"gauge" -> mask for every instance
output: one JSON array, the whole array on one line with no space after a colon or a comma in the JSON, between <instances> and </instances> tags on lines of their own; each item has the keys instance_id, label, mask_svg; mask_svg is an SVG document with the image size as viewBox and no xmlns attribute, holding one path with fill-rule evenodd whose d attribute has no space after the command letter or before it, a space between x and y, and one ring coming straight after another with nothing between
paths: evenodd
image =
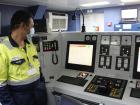
<instances>
[{"instance_id":1,"label":"gauge","mask_svg":"<svg viewBox=\"0 0 140 105\"><path fill-rule=\"evenodd\" d=\"M91 41L91 35L85 35L85 41Z\"/></svg>"},{"instance_id":2,"label":"gauge","mask_svg":"<svg viewBox=\"0 0 140 105\"><path fill-rule=\"evenodd\" d=\"M110 36L102 36L101 39L101 44L110 44Z\"/></svg>"},{"instance_id":3,"label":"gauge","mask_svg":"<svg viewBox=\"0 0 140 105\"><path fill-rule=\"evenodd\" d=\"M114 45L120 45L120 36L111 36L111 44Z\"/></svg>"},{"instance_id":4,"label":"gauge","mask_svg":"<svg viewBox=\"0 0 140 105\"><path fill-rule=\"evenodd\" d=\"M96 41L97 40L97 36L96 35L92 35L92 41Z\"/></svg>"},{"instance_id":5,"label":"gauge","mask_svg":"<svg viewBox=\"0 0 140 105\"><path fill-rule=\"evenodd\" d=\"M132 36L122 36L122 45L131 45L131 39L132 41L131 37Z\"/></svg>"}]
</instances>

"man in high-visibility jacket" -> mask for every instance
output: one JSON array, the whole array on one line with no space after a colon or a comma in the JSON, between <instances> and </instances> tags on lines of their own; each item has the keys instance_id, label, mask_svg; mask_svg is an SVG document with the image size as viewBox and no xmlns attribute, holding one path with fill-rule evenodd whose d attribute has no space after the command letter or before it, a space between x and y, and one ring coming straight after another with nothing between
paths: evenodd
<instances>
[{"instance_id":1,"label":"man in high-visibility jacket","mask_svg":"<svg viewBox=\"0 0 140 105\"><path fill-rule=\"evenodd\" d=\"M32 42L27 39L27 36L30 32L31 28L33 28L34 23L32 17L28 12L24 11L17 11L13 16L11 20L11 35L10 35L1 43L0 44L0 104L5 105L46 105L46 92L45 83L42 78L41 80L40 71L40 65L37 54L36 49Z\"/></svg>"}]
</instances>

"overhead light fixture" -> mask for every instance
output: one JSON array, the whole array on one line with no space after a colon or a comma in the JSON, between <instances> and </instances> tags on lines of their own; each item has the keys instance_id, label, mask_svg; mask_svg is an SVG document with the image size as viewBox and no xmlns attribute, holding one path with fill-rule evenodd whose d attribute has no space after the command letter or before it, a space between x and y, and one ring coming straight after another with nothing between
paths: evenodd
<instances>
[{"instance_id":1,"label":"overhead light fixture","mask_svg":"<svg viewBox=\"0 0 140 105\"><path fill-rule=\"evenodd\" d=\"M121 0L121 2L127 3L128 1L128 3L131 2L139 2L140 0Z\"/></svg>"},{"instance_id":2,"label":"overhead light fixture","mask_svg":"<svg viewBox=\"0 0 140 105\"><path fill-rule=\"evenodd\" d=\"M103 5L107 5L111 3L109 2L105 1L103 2L98 2L90 3L82 4L79 6L85 7L98 6Z\"/></svg>"}]
</instances>

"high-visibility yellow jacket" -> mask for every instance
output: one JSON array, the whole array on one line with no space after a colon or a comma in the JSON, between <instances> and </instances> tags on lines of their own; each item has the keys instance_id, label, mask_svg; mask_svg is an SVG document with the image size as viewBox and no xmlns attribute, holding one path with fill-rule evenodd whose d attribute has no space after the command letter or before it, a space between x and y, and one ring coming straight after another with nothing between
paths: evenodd
<instances>
[{"instance_id":1,"label":"high-visibility yellow jacket","mask_svg":"<svg viewBox=\"0 0 140 105\"><path fill-rule=\"evenodd\" d=\"M0 87L6 86L7 84L10 85L16 86L20 85L29 84L39 79L40 77L40 69L39 71L40 64L38 59L38 55L37 54L36 49L32 42L30 42L27 40L25 40L25 48L19 48L18 44L9 36L1 43L0 44Z\"/></svg>"}]
</instances>

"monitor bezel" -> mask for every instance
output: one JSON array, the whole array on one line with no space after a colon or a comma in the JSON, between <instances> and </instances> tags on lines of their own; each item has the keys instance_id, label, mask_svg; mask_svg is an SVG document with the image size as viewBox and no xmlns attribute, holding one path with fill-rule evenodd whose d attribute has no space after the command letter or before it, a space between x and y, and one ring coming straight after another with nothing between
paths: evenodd
<instances>
[{"instance_id":1,"label":"monitor bezel","mask_svg":"<svg viewBox=\"0 0 140 105\"><path fill-rule=\"evenodd\" d=\"M138 61L138 54L140 53L139 50L140 46L140 42L137 42L135 46L135 50L134 61L133 74L133 78L136 79L140 79L140 72L137 71Z\"/></svg>"},{"instance_id":2,"label":"monitor bezel","mask_svg":"<svg viewBox=\"0 0 140 105\"><path fill-rule=\"evenodd\" d=\"M67 44L66 58L65 67L67 69L77 70L81 71L94 72L95 64L96 57L95 59L96 55L96 41L92 42L77 41L68 41ZM69 48L70 44L82 44L89 45L93 45L92 61L92 65L90 66L85 65L75 64L68 63L69 50L70 46Z\"/></svg>"}]
</instances>

